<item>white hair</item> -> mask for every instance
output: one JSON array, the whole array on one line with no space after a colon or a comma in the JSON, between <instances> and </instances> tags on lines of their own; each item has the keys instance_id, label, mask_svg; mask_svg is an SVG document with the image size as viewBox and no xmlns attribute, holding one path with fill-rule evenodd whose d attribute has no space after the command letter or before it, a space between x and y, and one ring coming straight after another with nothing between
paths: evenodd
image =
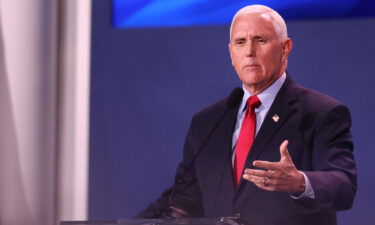
<instances>
[{"instance_id":1,"label":"white hair","mask_svg":"<svg viewBox=\"0 0 375 225\"><path fill-rule=\"evenodd\" d=\"M271 17L277 36L282 40L286 40L288 36L286 23L279 13L278 13L274 10L266 6L262 5L250 5L242 8L235 14L232 20L230 28L230 37L231 35L234 22L238 16L243 15L245 15L255 13L265 13Z\"/></svg>"}]
</instances>

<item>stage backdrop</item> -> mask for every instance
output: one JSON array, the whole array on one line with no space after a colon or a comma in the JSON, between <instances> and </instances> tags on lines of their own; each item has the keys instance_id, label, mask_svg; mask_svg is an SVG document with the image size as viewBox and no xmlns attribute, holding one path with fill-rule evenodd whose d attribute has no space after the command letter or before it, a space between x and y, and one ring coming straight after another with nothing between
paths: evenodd
<instances>
[{"instance_id":1,"label":"stage backdrop","mask_svg":"<svg viewBox=\"0 0 375 225\"><path fill-rule=\"evenodd\" d=\"M228 95L233 87L241 86L231 65L227 47L228 39L228 25L169 28L115 29L111 24L111 1L93 1L92 67L91 100L89 210L90 219L116 219L132 216L144 208L172 183L176 166L181 157L183 143L192 114L202 108ZM340 225L365 224L375 220L374 192L375 186L373 161L375 157L372 140L374 136L375 113L375 69L374 65L375 39L375 18L354 19L308 20L304 21L298 20L287 21L290 36L294 41L294 48L289 61L288 70L294 80L303 85L331 95L349 106L353 119L353 137L355 144L355 153L359 174L359 189L352 209L339 214Z\"/></svg>"}]
</instances>

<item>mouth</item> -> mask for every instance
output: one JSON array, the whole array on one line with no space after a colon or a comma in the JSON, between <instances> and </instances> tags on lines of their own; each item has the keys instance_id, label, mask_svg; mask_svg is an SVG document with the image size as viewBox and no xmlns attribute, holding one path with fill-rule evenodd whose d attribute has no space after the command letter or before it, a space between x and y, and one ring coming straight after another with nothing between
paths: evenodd
<instances>
[{"instance_id":1,"label":"mouth","mask_svg":"<svg viewBox=\"0 0 375 225\"><path fill-rule=\"evenodd\" d=\"M259 67L259 65L257 64L248 64L244 66L243 69L253 69L257 67Z\"/></svg>"}]
</instances>

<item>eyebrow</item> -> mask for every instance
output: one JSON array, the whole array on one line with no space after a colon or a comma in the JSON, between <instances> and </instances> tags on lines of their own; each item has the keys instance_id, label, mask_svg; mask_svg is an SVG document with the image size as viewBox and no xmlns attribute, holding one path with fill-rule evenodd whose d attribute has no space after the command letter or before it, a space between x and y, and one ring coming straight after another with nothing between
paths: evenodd
<instances>
[{"instance_id":1,"label":"eyebrow","mask_svg":"<svg viewBox=\"0 0 375 225\"><path fill-rule=\"evenodd\" d=\"M257 35L251 38L252 39L267 39L266 36L267 35ZM232 40L237 41L241 40L245 40L248 38L244 37L237 37L236 39L236 37Z\"/></svg>"},{"instance_id":2,"label":"eyebrow","mask_svg":"<svg viewBox=\"0 0 375 225\"><path fill-rule=\"evenodd\" d=\"M252 38L257 39L265 39L265 35L261 36L263 35L258 35Z\"/></svg>"}]
</instances>

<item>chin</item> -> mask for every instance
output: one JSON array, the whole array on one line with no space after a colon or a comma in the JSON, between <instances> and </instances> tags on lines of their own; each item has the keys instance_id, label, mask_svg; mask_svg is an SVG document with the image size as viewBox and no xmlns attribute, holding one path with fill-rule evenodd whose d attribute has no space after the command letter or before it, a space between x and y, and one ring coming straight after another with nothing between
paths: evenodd
<instances>
[{"instance_id":1,"label":"chin","mask_svg":"<svg viewBox=\"0 0 375 225\"><path fill-rule=\"evenodd\" d=\"M242 77L241 81L248 86L252 86L257 84L262 80L262 76L258 74L246 74L246 75Z\"/></svg>"}]
</instances>

